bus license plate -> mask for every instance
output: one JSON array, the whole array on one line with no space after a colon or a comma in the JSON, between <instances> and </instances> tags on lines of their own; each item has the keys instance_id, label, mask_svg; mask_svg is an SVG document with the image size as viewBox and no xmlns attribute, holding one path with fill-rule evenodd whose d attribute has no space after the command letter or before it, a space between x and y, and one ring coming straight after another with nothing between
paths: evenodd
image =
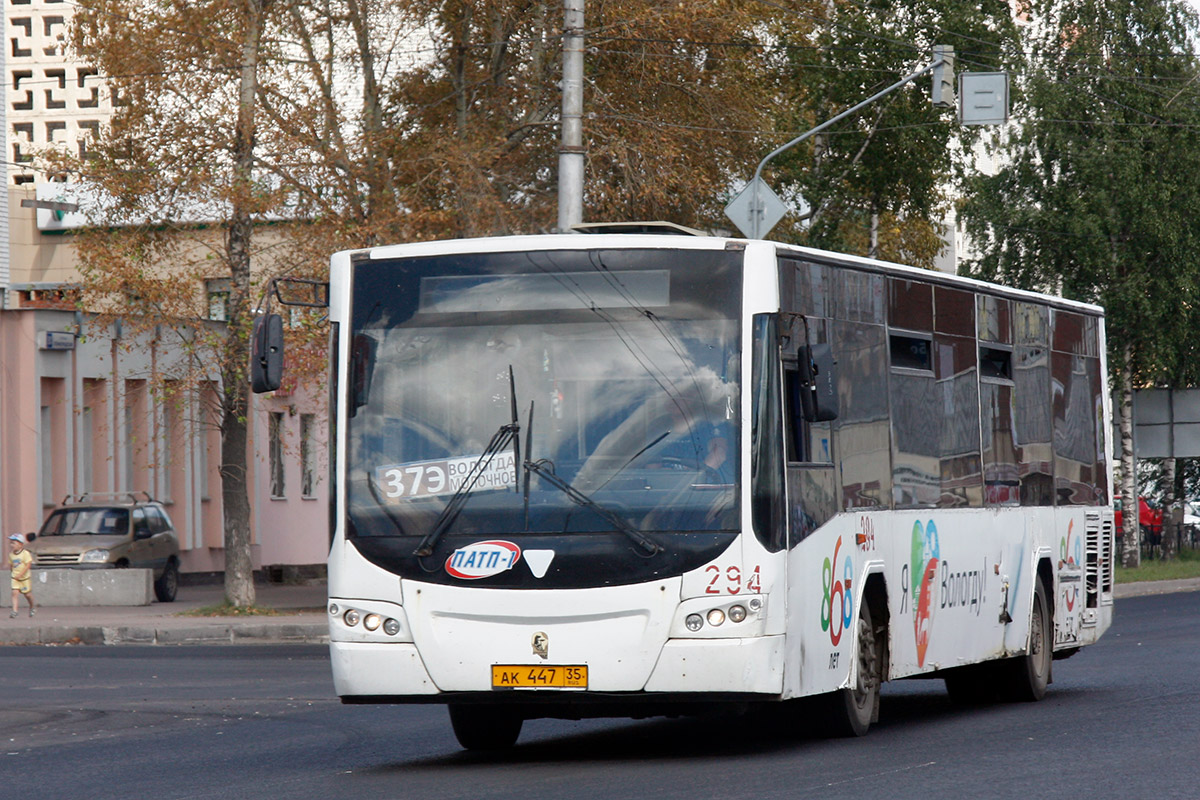
<instances>
[{"instance_id":1,"label":"bus license plate","mask_svg":"<svg viewBox=\"0 0 1200 800\"><path fill-rule=\"evenodd\" d=\"M586 689L588 684L588 666L501 665L492 665L492 681L493 689L521 688L579 688Z\"/></svg>"}]
</instances>

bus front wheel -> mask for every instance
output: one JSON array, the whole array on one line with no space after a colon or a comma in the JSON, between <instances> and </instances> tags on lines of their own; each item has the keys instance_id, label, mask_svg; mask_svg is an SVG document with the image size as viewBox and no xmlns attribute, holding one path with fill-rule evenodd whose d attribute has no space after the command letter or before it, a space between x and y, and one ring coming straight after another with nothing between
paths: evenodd
<instances>
[{"instance_id":1,"label":"bus front wheel","mask_svg":"<svg viewBox=\"0 0 1200 800\"><path fill-rule=\"evenodd\" d=\"M874 626L869 605L864 601L860 608L857 627L858 639L858 653L856 677L853 687L841 689L826 696L827 708L826 716L835 734L842 736L861 736L866 734L872 722L878 720L878 705L883 663L880 632Z\"/></svg>"},{"instance_id":2,"label":"bus front wheel","mask_svg":"<svg viewBox=\"0 0 1200 800\"><path fill-rule=\"evenodd\" d=\"M523 717L514 709L501 706L475 705L449 705L448 709L453 731L460 745L466 750L493 750L511 747L518 739L523 723Z\"/></svg>"}]
</instances>

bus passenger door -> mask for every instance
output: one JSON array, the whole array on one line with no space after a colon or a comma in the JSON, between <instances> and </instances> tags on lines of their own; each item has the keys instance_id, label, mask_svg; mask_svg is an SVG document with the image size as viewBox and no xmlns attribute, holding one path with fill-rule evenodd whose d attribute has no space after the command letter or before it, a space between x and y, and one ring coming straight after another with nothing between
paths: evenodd
<instances>
[{"instance_id":1,"label":"bus passenger door","mask_svg":"<svg viewBox=\"0 0 1200 800\"><path fill-rule=\"evenodd\" d=\"M788 545L789 549L833 517L838 509L833 461L831 421L837 418L837 396L832 353L828 343L816 341L818 335L809 329L809 322L802 315L786 313L782 315L782 330L780 340L784 442L788 504Z\"/></svg>"}]
</instances>

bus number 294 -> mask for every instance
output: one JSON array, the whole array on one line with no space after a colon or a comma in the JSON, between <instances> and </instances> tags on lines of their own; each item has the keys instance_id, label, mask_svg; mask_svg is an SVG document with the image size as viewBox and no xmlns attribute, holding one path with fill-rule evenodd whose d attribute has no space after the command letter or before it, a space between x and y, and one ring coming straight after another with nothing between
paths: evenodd
<instances>
[{"instance_id":1,"label":"bus number 294","mask_svg":"<svg viewBox=\"0 0 1200 800\"><path fill-rule=\"evenodd\" d=\"M747 593L756 594L761 592L761 566L755 566L743 583L743 571L737 566L730 566L725 568L724 572L716 565L710 565L705 568L705 573L711 577L705 590L705 594L725 594L736 595L741 593L744 588Z\"/></svg>"}]
</instances>

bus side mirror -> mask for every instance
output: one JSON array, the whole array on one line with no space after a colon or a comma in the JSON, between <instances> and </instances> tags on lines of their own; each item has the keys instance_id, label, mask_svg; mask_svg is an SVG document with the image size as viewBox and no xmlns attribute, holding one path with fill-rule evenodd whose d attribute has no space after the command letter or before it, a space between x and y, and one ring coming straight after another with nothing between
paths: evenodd
<instances>
[{"instance_id":1,"label":"bus side mirror","mask_svg":"<svg viewBox=\"0 0 1200 800\"><path fill-rule=\"evenodd\" d=\"M835 362L830 344L816 344L799 348L798 362L802 387L800 391L802 410L805 420L809 422L822 422L835 420L838 416L838 400L836 389Z\"/></svg>"},{"instance_id":2,"label":"bus side mirror","mask_svg":"<svg viewBox=\"0 0 1200 800\"><path fill-rule=\"evenodd\" d=\"M252 334L252 353L250 367L252 392L259 394L277 390L281 385L283 366L283 329L281 316L275 314L256 317Z\"/></svg>"}]
</instances>

